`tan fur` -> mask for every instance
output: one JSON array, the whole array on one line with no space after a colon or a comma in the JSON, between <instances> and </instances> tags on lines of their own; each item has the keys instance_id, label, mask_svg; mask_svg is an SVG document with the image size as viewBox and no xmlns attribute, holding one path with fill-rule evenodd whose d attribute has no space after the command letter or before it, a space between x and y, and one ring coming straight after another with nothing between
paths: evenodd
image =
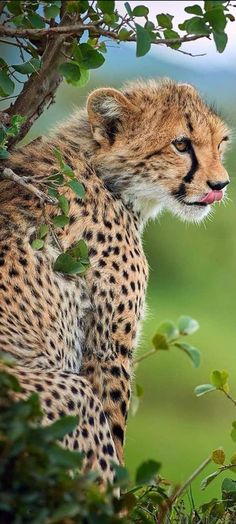
<instances>
[{"instance_id":1,"label":"tan fur","mask_svg":"<svg viewBox=\"0 0 236 524\"><path fill-rule=\"evenodd\" d=\"M55 208L48 206L43 212L38 201L14 183L2 181L0 195L0 235L1 253L0 260L1 318L0 347L17 359L16 373L22 378L22 366L26 375L23 381L25 392L33 390L39 376L43 390L39 389L47 419L58 416L60 410L66 413L71 412L67 400L76 401L72 411L90 419L89 437L86 446L81 431L68 440L68 445L87 451L91 448L97 458L96 465L102 473L109 472L108 478L112 478L99 433L99 413L103 407L105 415L105 425L109 424L111 436L107 439L113 439L119 461L123 462L123 442L130 395L133 350L137 343L138 326L143 314L148 270L141 243L141 231L148 218L167 208L185 220L200 221L209 211L210 207L194 204L209 191L208 182L228 182L228 176L221 162L222 141L228 133L226 126L214 112L206 106L193 87L166 81L162 83L152 81L148 83L136 83L124 89L122 93L112 89L99 89L90 95L86 111L78 112L66 123L60 126L52 138L33 143L13 154L8 164L17 174L35 177L38 182L59 169L53 151L55 147L59 148L65 161L70 165L86 190L85 200L81 201L68 189L60 189L70 201L70 224L57 232L64 250L83 237L90 248L91 266L84 277L78 276L69 277L53 271L53 262L59 253L53 237L49 236L42 251L34 251L30 245L39 224L55 215ZM173 141L185 135L192 143L198 164L190 182L184 179L192 168L193 159L190 154L183 154L176 151ZM52 386L60 387L60 383L66 386L66 392L53 397ZM86 408L91 393L91 408ZM47 383L49 372L52 385ZM72 385L78 389L73 394Z\"/></svg>"}]
</instances>

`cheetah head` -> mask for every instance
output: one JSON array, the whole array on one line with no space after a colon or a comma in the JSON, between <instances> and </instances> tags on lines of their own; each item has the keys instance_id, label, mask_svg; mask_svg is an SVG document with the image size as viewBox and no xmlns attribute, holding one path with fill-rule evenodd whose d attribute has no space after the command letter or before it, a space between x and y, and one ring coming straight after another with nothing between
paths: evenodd
<instances>
[{"instance_id":1,"label":"cheetah head","mask_svg":"<svg viewBox=\"0 0 236 524\"><path fill-rule=\"evenodd\" d=\"M122 92L108 88L96 90L89 96L87 110L94 141L96 145L93 159L95 167L111 191L120 194L124 200L132 204L133 208L142 215L144 220L159 213L162 209L167 209L187 221L199 222L208 214L214 202L223 200L229 179L228 175L222 164L222 157L229 135L227 127L215 112L207 106L193 87L187 84L178 84L169 80L158 82L152 80L148 82L137 82L128 86Z\"/></svg>"}]
</instances>

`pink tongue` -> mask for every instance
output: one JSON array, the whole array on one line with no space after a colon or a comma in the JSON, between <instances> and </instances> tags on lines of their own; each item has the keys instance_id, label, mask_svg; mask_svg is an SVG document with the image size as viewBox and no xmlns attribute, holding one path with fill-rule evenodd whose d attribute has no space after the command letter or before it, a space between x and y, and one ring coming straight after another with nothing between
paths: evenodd
<instances>
[{"instance_id":1,"label":"pink tongue","mask_svg":"<svg viewBox=\"0 0 236 524\"><path fill-rule=\"evenodd\" d=\"M223 191L219 190L211 190L206 196L202 198L199 202L209 204L211 204L216 201L220 201L223 197Z\"/></svg>"}]
</instances>

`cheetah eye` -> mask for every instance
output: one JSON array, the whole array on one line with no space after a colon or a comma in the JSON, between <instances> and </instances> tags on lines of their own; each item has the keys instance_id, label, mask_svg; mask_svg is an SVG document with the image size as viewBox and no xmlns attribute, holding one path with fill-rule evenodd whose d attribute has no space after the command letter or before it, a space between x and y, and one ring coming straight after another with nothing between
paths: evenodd
<instances>
[{"instance_id":1,"label":"cheetah eye","mask_svg":"<svg viewBox=\"0 0 236 524\"><path fill-rule=\"evenodd\" d=\"M179 139L175 139L172 143L177 150L178 151L182 153L185 153L190 151L191 147L191 141L187 138L181 138Z\"/></svg>"}]
</instances>

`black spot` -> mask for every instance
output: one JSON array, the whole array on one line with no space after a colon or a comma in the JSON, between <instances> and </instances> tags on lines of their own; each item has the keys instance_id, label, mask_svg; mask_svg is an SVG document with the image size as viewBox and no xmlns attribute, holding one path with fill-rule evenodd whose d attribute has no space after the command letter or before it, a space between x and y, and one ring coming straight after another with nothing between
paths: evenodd
<instances>
[{"instance_id":1,"label":"black spot","mask_svg":"<svg viewBox=\"0 0 236 524\"><path fill-rule=\"evenodd\" d=\"M118 241L122 241L122 236L119 232L118 234L117 232L116 237Z\"/></svg>"},{"instance_id":2,"label":"black spot","mask_svg":"<svg viewBox=\"0 0 236 524\"><path fill-rule=\"evenodd\" d=\"M105 227L106 227L111 230L112 228L112 223L109 221L104 219L104 223Z\"/></svg>"},{"instance_id":3,"label":"black spot","mask_svg":"<svg viewBox=\"0 0 236 524\"><path fill-rule=\"evenodd\" d=\"M40 392L44 391L43 386L40 384L36 383L35 386L36 390L39 392Z\"/></svg>"},{"instance_id":4,"label":"black spot","mask_svg":"<svg viewBox=\"0 0 236 524\"><path fill-rule=\"evenodd\" d=\"M128 294L128 290L126 286L122 285L121 289L122 291L122 295L123 293L126 297Z\"/></svg>"},{"instance_id":5,"label":"black spot","mask_svg":"<svg viewBox=\"0 0 236 524\"><path fill-rule=\"evenodd\" d=\"M123 313L125 308L124 304L122 303L121 302L118 306L118 308L117 308L119 313Z\"/></svg>"},{"instance_id":6,"label":"black spot","mask_svg":"<svg viewBox=\"0 0 236 524\"><path fill-rule=\"evenodd\" d=\"M99 420L101 425L104 425L106 421L106 420L105 416L103 412L101 412L100 415Z\"/></svg>"},{"instance_id":7,"label":"black spot","mask_svg":"<svg viewBox=\"0 0 236 524\"><path fill-rule=\"evenodd\" d=\"M113 446L109 443L107 445L107 453L111 456L115 455L114 454L114 450Z\"/></svg>"},{"instance_id":8,"label":"black spot","mask_svg":"<svg viewBox=\"0 0 236 524\"><path fill-rule=\"evenodd\" d=\"M110 391L110 395L111 399L115 402L119 401L121 398L121 391L118 389L114 389Z\"/></svg>"},{"instance_id":9,"label":"black spot","mask_svg":"<svg viewBox=\"0 0 236 524\"><path fill-rule=\"evenodd\" d=\"M112 429L113 431L114 436L118 438L121 442L123 445L124 436L124 432L122 428L119 424L114 424Z\"/></svg>"},{"instance_id":10,"label":"black spot","mask_svg":"<svg viewBox=\"0 0 236 524\"><path fill-rule=\"evenodd\" d=\"M120 406L121 408L122 415L125 417L126 413L126 402L124 401L122 401Z\"/></svg>"},{"instance_id":11,"label":"black spot","mask_svg":"<svg viewBox=\"0 0 236 524\"><path fill-rule=\"evenodd\" d=\"M132 281L131 280L130 286L133 291L135 291L135 283Z\"/></svg>"},{"instance_id":12,"label":"black spot","mask_svg":"<svg viewBox=\"0 0 236 524\"><path fill-rule=\"evenodd\" d=\"M107 465L106 461L102 458L99 462L102 469L104 471L107 469Z\"/></svg>"},{"instance_id":13,"label":"black spot","mask_svg":"<svg viewBox=\"0 0 236 524\"><path fill-rule=\"evenodd\" d=\"M67 404L69 410L74 410L75 408L75 403L71 400L69 400Z\"/></svg>"},{"instance_id":14,"label":"black spot","mask_svg":"<svg viewBox=\"0 0 236 524\"><path fill-rule=\"evenodd\" d=\"M128 323L126 323L125 328L125 332L126 334L130 333L131 329L131 325L128 321Z\"/></svg>"},{"instance_id":15,"label":"black spot","mask_svg":"<svg viewBox=\"0 0 236 524\"><path fill-rule=\"evenodd\" d=\"M91 232L90 230L86 232L84 236L85 236L86 240L88 241L92 239L93 235L92 230Z\"/></svg>"},{"instance_id":16,"label":"black spot","mask_svg":"<svg viewBox=\"0 0 236 524\"><path fill-rule=\"evenodd\" d=\"M113 268L117 271L119 271L119 266L116 262L112 262L112 264Z\"/></svg>"},{"instance_id":17,"label":"black spot","mask_svg":"<svg viewBox=\"0 0 236 524\"><path fill-rule=\"evenodd\" d=\"M102 233L100 231L97 235L97 241L101 243L105 243L106 237L105 239L105 235Z\"/></svg>"},{"instance_id":18,"label":"black spot","mask_svg":"<svg viewBox=\"0 0 236 524\"><path fill-rule=\"evenodd\" d=\"M119 377L121 373L120 372L120 368L118 366L114 366L111 368L111 372L112 376Z\"/></svg>"},{"instance_id":19,"label":"black spot","mask_svg":"<svg viewBox=\"0 0 236 524\"><path fill-rule=\"evenodd\" d=\"M25 258L21 257L19 259L20 264L25 267L28 265L28 262Z\"/></svg>"},{"instance_id":20,"label":"black spot","mask_svg":"<svg viewBox=\"0 0 236 524\"><path fill-rule=\"evenodd\" d=\"M91 415L88 420L89 424L92 426L94 426L94 419Z\"/></svg>"}]
</instances>

